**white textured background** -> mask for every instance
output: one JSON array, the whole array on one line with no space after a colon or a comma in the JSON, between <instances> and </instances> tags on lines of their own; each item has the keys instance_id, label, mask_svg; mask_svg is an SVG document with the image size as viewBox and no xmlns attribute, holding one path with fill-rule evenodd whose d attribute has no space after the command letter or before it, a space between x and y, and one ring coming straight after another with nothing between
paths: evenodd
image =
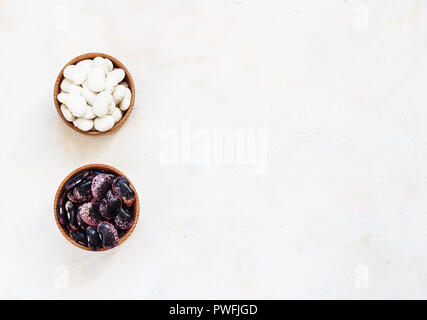
<instances>
[{"instance_id":1,"label":"white textured background","mask_svg":"<svg viewBox=\"0 0 427 320\"><path fill-rule=\"evenodd\" d=\"M427 298L427 1L390 0L362 1L213 0L125 1L24 1L0 0L0 163L2 168L0 188L0 298L268 298ZM57 186L69 172L79 166L93 162L110 164L125 172L136 185L143 204L142 215L134 234L123 246L105 253L84 252L70 245L58 231L53 218L52 203ZM52 93L55 79L63 65L77 55L92 51L105 52L121 60L132 73L137 89L135 110L123 128L113 135L93 138L80 135L63 124L54 109ZM165 147L161 135L186 125L213 133L218 128L268 131L266 171L254 175L245 164L202 165L191 162L166 165L160 156Z\"/></svg>"}]
</instances>

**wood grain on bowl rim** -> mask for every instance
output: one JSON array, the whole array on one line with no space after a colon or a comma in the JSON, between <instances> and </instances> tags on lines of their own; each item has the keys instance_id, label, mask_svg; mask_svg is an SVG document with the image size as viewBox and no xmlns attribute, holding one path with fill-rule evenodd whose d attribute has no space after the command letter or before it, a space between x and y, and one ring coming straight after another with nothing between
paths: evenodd
<instances>
[{"instance_id":1,"label":"wood grain on bowl rim","mask_svg":"<svg viewBox=\"0 0 427 320\"><path fill-rule=\"evenodd\" d=\"M54 103L57 111L62 120L71 128L76 131L83 134L87 135L96 136L108 134L113 132L119 129L124 123L128 118L134 106L135 96L135 88L133 80L130 73L124 65L117 59L109 55L102 53L86 53L78 56L69 61L61 70L56 80L54 87ZM123 112L123 116L121 120L115 124L113 128L105 132L93 131L84 131L74 126L72 122L67 121L63 115L60 109L61 103L57 100L57 96L60 92L60 85L63 79L64 79L63 72L66 67L70 65L73 65L80 61L87 59L93 59L98 56L109 59L113 62L114 67L123 69L125 72L125 77L123 81L127 82L132 94L129 108Z\"/></svg>"},{"instance_id":2,"label":"wood grain on bowl rim","mask_svg":"<svg viewBox=\"0 0 427 320\"><path fill-rule=\"evenodd\" d=\"M57 213L59 200L64 190L66 183L73 177L79 173L86 170L92 170L99 169L109 171L113 173L118 176L123 176L129 181L130 185L134 191L136 196L135 201L133 208L134 222L131 229L127 230L125 234L120 238L118 243L113 249L121 244L128 239L133 232L137 224L139 219L140 209L140 204L138 194L135 188L130 179L119 170L111 166L103 164L90 164L78 168L72 171L62 182L59 186L55 196L54 203L54 215L56 223L60 231L65 238L74 245L82 249L94 252L110 250L102 248L96 251L90 250L89 248L75 242L66 231L63 226L59 222Z\"/></svg>"}]
</instances>

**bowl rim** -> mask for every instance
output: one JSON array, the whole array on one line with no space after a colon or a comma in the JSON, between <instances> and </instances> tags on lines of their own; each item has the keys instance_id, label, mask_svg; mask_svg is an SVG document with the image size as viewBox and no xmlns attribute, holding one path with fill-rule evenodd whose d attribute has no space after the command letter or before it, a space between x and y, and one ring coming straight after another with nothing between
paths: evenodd
<instances>
[{"instance_id":1,"label":"bowl rim","mask_svg":"<svg viewBox=\"0 0 427 320\"><path fill-rule=\"evenodd\" d=\"M140 209L140 203L138 194L135 188L130 179L119 170L111 166L103 164L89 164L80 167L74 170L65 177L59 186L55 195L54 202L54 217L58 228L62 234L67 240L78 248L93 252L100 252L109 250L113 249L117 247L127 240L134 230L137 224L139 219ZM94 169L100 169L110 171L119 176L125 177L129 182L136 195L134 206L134 222L131 228L120 238L118 243L115 247L108 249L101 248L101 249L94 251L89 248L75 242L66 231L60 223L58 217L57 213L59 200L64 190L66 184L72 177L81 172L87 170L92 170Z\"/></svg>"},{"instance_id":2,"label":"bowl rim","mask_svg":"<svg viewBox=\"0 0 427 320\"><path fill-rule=\"evenodd\" d=\"M107 54L103 53L92 52L80 55L72 59L62 68L57 77L54 86L54 102L57 112L62 120L71 128L77 132L85 135L94 136L98 136L108 134L113 132L119 129L124 123L128 118L133 109L134 105L135 97L135 86L132 77L130 73L123 63L116 58ZM57 100L57 96L60 91L60 85L63 79L64 79L63 72L66 67L70 65L75 64L80 61L87 59L93 59L98 56L110 59L115 67L122 68L125 72L125 78L132 93L131 98L130 106L124 113L122 119L118 122L109 130L104 132L94 131L83 131L76 127L70 122L66 120L62 113L60 109L61 103Z\"/></svg>"}]
</instances>

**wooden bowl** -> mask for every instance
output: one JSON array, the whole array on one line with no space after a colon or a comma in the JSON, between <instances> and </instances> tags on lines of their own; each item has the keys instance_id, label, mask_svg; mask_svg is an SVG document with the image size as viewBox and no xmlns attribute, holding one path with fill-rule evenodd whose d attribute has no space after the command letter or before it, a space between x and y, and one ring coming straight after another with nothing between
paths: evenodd
<instances>
[{"instance_id":1,"label":"wooden bowl","mask_svg":"<svg viewBox=\"0 0 427 320\"><path fill-rule=\"evenodd\" d=\"M60 198L64 191L65 186L68 181L73 177L78 174L86 170L92 170L99 169L107 171L112 173L118 176L122 176L127 178L129 182L136 195L136 198L134 203L130 210L133 214L134 218L134 222L131 229L127 230L126 233L121 236L118 243L116 247L125 242L134 230L137 224L139 218L140 206L139 198L135 188L131 181L120 171L113 167L107 165L101 164L89 164L91 165L86 165L79 168L70 173L62 182L59 187L56 193L54 201L54 215L56 223L59 229L62 234L69 242L78 247L85 250L92 251L88 248L75 242L70 236L67 231L60 223L58 219L57 212ZM102 248L97 251L102 251L109 250Z\"/></svg>"},{"instance_id":2,"label":"wooden bowl","mask_svg":"<svg viewBox=\"0 0 427 320\"><path fill-rule=\"evenodd\" d=\"M66 123L69 127L78 132L86 135L97 136L106 134L111 133L117 130L122 126L129 116L133 108L135 99L135 88L133 80L129 72L126 68L120 61L113 57L103 53L87 53L74 58L70 61L63 67L58 76L55 83L54 90L54 103L57 111L62 120ZM122 68L125 72L125 77L123 81L127 82L132 94L130 105L128 109L124 113L122 118L119 122L115 124L113 128L105 132L93 131L83 131L74 126L71 122L67 121L63 115L60 109L61 103L57 100L57 96L60 92L60 85L64 78L63 73L64 69L69 65L73 65L77 63L82 60L89 59L93 59L99 56L105 58L107 58L111 60L115 68Z\"/></svg>"}]
</instances>

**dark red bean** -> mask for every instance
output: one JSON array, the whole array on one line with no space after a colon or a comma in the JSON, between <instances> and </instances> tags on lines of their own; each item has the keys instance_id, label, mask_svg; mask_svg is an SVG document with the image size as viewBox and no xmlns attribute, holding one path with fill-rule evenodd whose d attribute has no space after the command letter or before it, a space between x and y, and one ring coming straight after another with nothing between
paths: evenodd
<instances>
[{"instance_id":1,"label":"dark red bean","mask_svg":"<svg viewBox=\"0 0 427 320\"><path fill-rule=\"evenodd\" d=\"M126 209L122 208L121 208L114 220L115 224L118 228L123 230L127 230L131 228L134 222L134 218L133 217Z\"/></svg>"},{"instance_id":2,"label":"dark red bean","mask_svg":"<svg viewBox=\"0 0 427 320\"><path fill-rule=\"evenodd\" d=\"M72 189L79 184L89 175L89 171L85 171L81 173L80 173L73 177L67 182L65 186L65 190L68 191Z\"/></svg>"},{"instance_id":3,"label":"dark red bean","mask_svg":"<svg viewBox=\"0 0 427 320\"><path fill-rule=\"evenodd\" d=\"M102 217L99 213L99 204L97 203L85 203L79 207L78 213L81 218L83 222L90 226L96 226L102 221Z\"/></svg>"},{"instance_id":4,"label":"dark red bean","mask_svg":"<svg viewBox=\"0 0 427 320\"><path fill-rule=\"evenodd\" d=\"M71 201L67 201L65 205L65 209L67 214L67 218L71 229L76 230L79 228L77 221L77 211L74 205Z\"/></svg>"},{"instance_id":5,"label":"dark red bean","mask_svg":"<svg viewBox=\"0 0 427 320\"><path fill-rule=\"evenodd\" d=\"M78 225L80 229L85 230L90 226L84 222L79 214L77 214L77 225Z\"/></svg>"},{"instance_id":6,"label":"dark red bean","mask_svg":"<svg viewBox=\"0 0 427 320\"><path fill-rule=\"evenodd\" d=\"M91 191L93 198L94 201L101 201L105 196L109 189L111 188L112 180L110 176L106 174L101 173L101 174L96 175L93 179L91 187Z\"/></svg>"},{"instance_id":7,"label":"dark red bean","mask_svg":"<svg viewBox=\"0 0 427 320\"><path fill-rule=\"evenodd\" d=\"M90 249L95 251L100 249L102 246L101 239L96 227L88 227L86 231L87 237L88 246Z\"/></svg>"},{"instance_id":8,"label":"dark red bean","mask_svg":"<svg viewBox=\"0 0 427 320\"><path fill-rule=\"evenodd\" d=\"M77 202L81 203L90 201L92 198L91 187L93 179L93 177L89 176L89 177L73 189L72 199L76 202Z\"/></svg>"},{"instance_id":9,"label":"dark red bean","mask_svg":"<svg viewBox=\"0 0 427 320\"><path fill-rule=\"evenodd\" d=\"M121 208L122 202L120 198L112 194L111 190L109 190L106 195L106 196L100 203L99 211L100 213L104 218L109 220L114 218L117 214Z\"/></svg>"},{"instance_id":10,"label":"dark red bean","mask_svg":"<svg viewBox=\"0 0 427 320\"><path fill-rule=\"evenodd\" d=\"M102 222L97 226L97 230L100 236L103 248L108 249L115 247L118 243L119 239L119 236L117 231L114 226L114 225L108 222Z\"/></svg>"},{"instance_id":11,"label":"dark red bean","mask_svg":"<svg viewBox=\"0 0 427 320\"><path fill-rule=\"evenodd\" d=\"M65 191L60 198L58 202L57 214L58 220L62 226L63 226L67 225L68 221L67 214L65 208L66 196Z\"/></svg>"},{"instance_id":12,"label":"dark red bean","mask_svg":"<svg viewBox=\"0 0 427 320\"><path fill-rule=\"evenodd\" d=\"M114 224L115 227L118 233L120 238L125 234L126 234L128 230L124 230L120 229Z\"/></svg>"},{"instance_id":13,"label":"dark red bean","mask_svg":"<svg viewBox=\"0 0 427 320\"><path fill-rule=\"evenodd\" d=\"M122 201L125 206L128 207L132 206L135 200L136 196L135 192L134 191L131 187L129 181L124 177L118 177L113 181L112 186L112 190L115 195L121 198Z\"/></svg>"},{"instance_id":14,"label":"dark red bean","mask_svg":"<svg viewBox=\"0 0 427 320\"><path fill-rule=\"evenodd\" d=\"M81 230L72 230L70 233L71 238L78 243L82 245L87 247L88 246L88 242L87 237L85 232Z\"/></svg>"},{"instance_id":15,"label":"dark red bean","mask_svg":"<svg viewBox=\"0 0 427 320\"><path fill-rule=\"evenodd\" d=\"M94 176L101 174L105 174L109 176L110 176L110 178L114 179L115 177L115 175L105 170L101 169L96 169L91 171L91 175Z\"/></svg>"},{"instance_id":16,"label":"dark red bean","mask_svg":"<svg viewBox=\"0 0 427 320\"><path fill-rule=\"evenodd\" d=\"M86 198L81 197L73 192L75 189L67 193L67 196L68 200L76 204L80 204L86 202L85 199Z\"/></svg>"}]
</instances>

